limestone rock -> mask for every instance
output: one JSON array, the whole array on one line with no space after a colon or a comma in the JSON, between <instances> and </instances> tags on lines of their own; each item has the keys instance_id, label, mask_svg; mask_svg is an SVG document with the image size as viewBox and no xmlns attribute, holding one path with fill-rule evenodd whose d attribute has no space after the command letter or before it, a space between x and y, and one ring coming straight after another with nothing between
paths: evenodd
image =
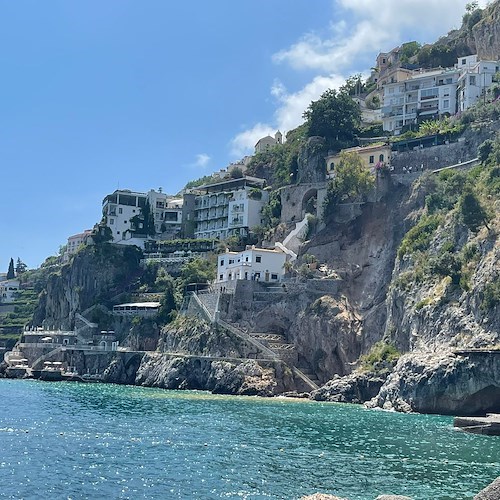
<instances>
[{"instance_id":1,"label":"limestone rock","mask_svg":"<svg viewBox=\"0 0 500 500\"><path fill-rule=\"evenodd\" d=\"M500 477L495 479L492 483L482 490L476 495L475 495L473 500L498 500L500 497Z\"/></svg>"},{"instance_id":2,"label":"limestone rock","mask_svg":"<svg viewBox=\"0 0 500 500\"><path fill-rule=\"evenodd\" d=\"M406 412L435 413L457 415L475 415L498 411L500 391L500 353L472 353L468 355L453 355L450 351L437 354L417 352L404 355L399 360L393 372L382 387L378 395L368 403L368 407L378 407L386 409Z\"/></svg>"},{"instance_id":3,"label":"limestone rock","mask_svg":"<svg viewBox=\"0 0 500 500\"><path fill-rule=\"evenodd\" d=\"M337 376L328 382L318 390L312 392L310 398L317 401L343 402L360 404L370 400L378 394L388 374L382 375L364 372L355 372L344 377Z\"/></svg>"},{"instance_id":4,"label":"limestone rock","mask_svg":"<svg viewBox=\"0 0 500 500\"><path fill-rule=\"evenodd\" d=\"M309 138L304 146L300 149L297 161L298 165L298 170L297 175L299 183L313 183L325 181L326 174L325 161L324 159L326 151L325 138L313 136Z\"/></svg>"}]
</instances>

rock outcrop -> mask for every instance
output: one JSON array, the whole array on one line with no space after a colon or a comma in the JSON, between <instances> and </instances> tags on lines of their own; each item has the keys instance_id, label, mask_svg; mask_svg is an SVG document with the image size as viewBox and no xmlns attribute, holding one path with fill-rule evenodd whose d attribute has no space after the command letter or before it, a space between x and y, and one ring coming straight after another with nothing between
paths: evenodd
<instances>
[{"instance_id":1,"label":"rock outcrop","mask_svg":"<svg viewBox=\"0 0 500 500\"><path fill-rule=\"evenodd\" d=\"M220 394L272 396L291 390L295 390L295 385L292 373L285 365L279 362L270 362L268 366L263 366L254 360L246 360L241 362L195 356L185 357L157 353L144 355L136 375L135 384L170 389L182 389L205 390Z\"/></svg>"},{"instance_id":2,"label":"rock outcrop","mask_svg":"<svg viewBox=\"0 0 500 500\"><path fill-rule=\"evenodd\" d=\"M500 411L500 353L473 351L455 355L450 351L446 352L443 348L440 354L420 352L414 352L402 356L396 365L394 372L390 374L377 396L368 403L368 407L378 407L386 409L407 412L434 413L456 415L477 415Z\"/></svg>"},{"instance_id":3,"label":"rock outcrop","mask_svg":"<svg viewBox=\"0 0 500 500\"><path fill-rule=\"evenodd\" d=\"M346 377L336 376L316 391L312 392L310 398L317 401L324 401L361 404L366 402L377 396L382 386L387 379L388 373L384 374L378 374L361 371L356 371Z\"/></svg>"}]
</instances>

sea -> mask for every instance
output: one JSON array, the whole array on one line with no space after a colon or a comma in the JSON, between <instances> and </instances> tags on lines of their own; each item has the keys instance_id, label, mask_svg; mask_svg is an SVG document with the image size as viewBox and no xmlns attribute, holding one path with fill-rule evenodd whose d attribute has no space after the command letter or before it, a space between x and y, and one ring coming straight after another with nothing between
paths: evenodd
<instances>
[{"instance_id":1,"label":"sea","mask_svg":"<svg viewBox=\"0 0 500 500\"><path fill-rule=\"evenodd\" d=\"M24 499L295 499L317 492L333 494L352 500L373 499L380 494L408 495L415 499L470 499L500 474L500 438L468 434L454 429L451 416L400 414L367 409L356 405L314 402L295 399L222 396L196 391L176 391L128 386L1 379L0 384L0 498Z\"/></svg>"}]
</instances>

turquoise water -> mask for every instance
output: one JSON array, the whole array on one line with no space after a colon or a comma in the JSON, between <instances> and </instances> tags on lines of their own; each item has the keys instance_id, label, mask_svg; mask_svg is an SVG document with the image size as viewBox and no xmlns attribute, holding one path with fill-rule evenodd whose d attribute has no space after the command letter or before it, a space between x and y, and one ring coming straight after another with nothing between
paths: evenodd
<instances>
[{"instance_id":1,"label":"turquoise water","mask_svg":"<svg viewBox=\"0 0 500 500\"><path fill-rule=\"evenodd\" d=\"M253 499L293 499L319 491L355 499L372 499L382 493L406 494L418 499L469 499L500 474L500 438L470 435L453 430L451 417L398 414L367 410L357 406L290 400L216 396L199 392L182 392L98 384L54 383L0 379L0 497L31 499L131 498L190 499L244 498Z\"/></svg>"}]
</instances>

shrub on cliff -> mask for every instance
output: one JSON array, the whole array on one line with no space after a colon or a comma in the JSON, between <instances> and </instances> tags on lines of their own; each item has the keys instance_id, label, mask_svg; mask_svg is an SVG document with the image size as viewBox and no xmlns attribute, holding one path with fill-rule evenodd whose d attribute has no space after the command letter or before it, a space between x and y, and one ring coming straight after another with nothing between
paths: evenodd
<instances>
[{"instance_id":1,"label":"shrub on cliff","mask_svg":"<svg viewBox=\"0 0 500 500\"><path fill-rule=\"evenodd\" d=\"M393 345L384 341L379 341L373 345L368 353L360 357L361 367L363 370L375 373L381 373L389 371L395 365L401 354Z\"/></svg>"}]
</instances>

